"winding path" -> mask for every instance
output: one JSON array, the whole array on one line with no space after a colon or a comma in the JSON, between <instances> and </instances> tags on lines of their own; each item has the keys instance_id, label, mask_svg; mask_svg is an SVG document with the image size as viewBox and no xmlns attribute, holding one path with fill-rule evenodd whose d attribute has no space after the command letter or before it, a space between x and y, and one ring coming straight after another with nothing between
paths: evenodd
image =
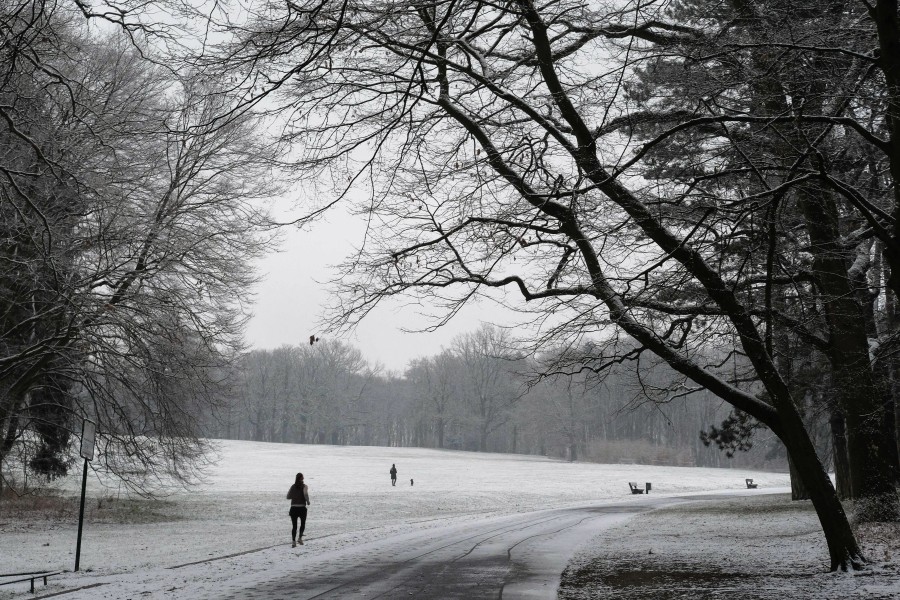
<instances>
[{"instance_id":1,"label":"winding path","mask_svg":"<svg viewBox=\"0 0 900 600\"><path fill-rule=\"evenodd\" d=\"M618 524L637 513L673 503L673 499L655 501L649 498L639 503L548 510L420 531L321 554L302 552L298 558L301 562L295 573L249 587L238 586L229 594L216 594L217 599L297 600L414 598L418 600L479 599L555 599L561 573L576 550L603 530Z\"/></svg>"},{"instance_id":2,"label":"winding path","mask_svg":"<svg viewBox=\"0 0 900 600\"><path fill-rule=\"evenodd\" d=\"M454 599L555 600L562 571L579 548L605 529L618 525L639 513L706 497L638 496L621 502L470 519L448 523L444 520L421 523L409 532L371 539L342 534L341 539L312 538L295 549L282 545L173 568L99 577L101 587L57 592L69 599L112 600L170 598L221 600L365 600L381 599L450 600Z\"/></svg>"}]
</instances>

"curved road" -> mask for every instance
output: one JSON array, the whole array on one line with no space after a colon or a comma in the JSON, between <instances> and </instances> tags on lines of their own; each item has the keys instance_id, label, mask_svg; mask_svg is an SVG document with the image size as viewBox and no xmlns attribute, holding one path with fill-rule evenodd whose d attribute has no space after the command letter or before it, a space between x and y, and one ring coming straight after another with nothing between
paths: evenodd
<instances>
[{"instance_id":1,"label":"curved road","mask_svg":"<svg viewBox=\"0 0 900 600\"><path fill-rule=\"evenodd\" d=\"M296 573L281 576L276 580L245 587L238 584L229 593L212 596L220 600L256 599L263 600L387 599L412 598L417 600L478 599L555 599L561 573L576 550L604 529L620 523L636 513L680 502L671 498L658 500L645 497L634 503L540 511L420 531L321 554L303 552Z\"/></svg>"}]
</instances>

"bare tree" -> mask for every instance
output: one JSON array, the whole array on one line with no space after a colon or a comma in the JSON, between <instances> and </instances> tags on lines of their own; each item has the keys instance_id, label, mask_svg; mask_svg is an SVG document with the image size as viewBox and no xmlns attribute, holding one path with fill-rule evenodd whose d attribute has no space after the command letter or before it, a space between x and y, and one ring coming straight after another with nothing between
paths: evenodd
<instances>
[{"instance_id":1,"label":"bare tree","mask_svg":"<svg viewBox=\"0 0 900 600\"><path fill-rule=\"evenodd\" d=\"M377 408L370 399L373 394L371 387L377 371L364 360L360 351L343 342L329 340L310 346L282 346L273 350L253 350L241 358L239 370L234 374L239 383L236 397L231 399L230 421L222 432L222 427L214 427L212 432L222 435L233 425L236 438L264 441L341 444L362 443L366 429L376 424Z\"/></svg>"},{"instance_id":2,"label":"bare tree","mask_svg":"<svg viewBox=\"0 0 900 600\"><path fill-rule=\"evenodd\" d=\"M271 245L259 199L273 193L271 151L260 143L254 118L239 114L228 120L214 119L228 110L229 98L191 78L181 80L143 60L131 41L117 33L98 38L63 9L40 2L20 2L4 15L4 48L14 60L5 63L3 136L10 150L0 162L3 226L4 285L15 292L5 296L0 364L0 462L39 424L67 433L79 427L81 416L96 419L102 437L101 463L144 492L162 475L187 481L204 448L194 416L199 405L215 405L230 387L230 366L239 351L253 276L249 261ZM57 436L52 450L63 451L66 444Z\"/></svg>"},{"instance_id":3,"label":"bare tree","mask_svg":"<svg viewBox=\"0 0 900 600\"><path fill-rule=\"evenodd\" d=\"M412 362L406 373L406 378L412 382L428 406L426 413L428 419L432 422L435 438L435 447L445 448L447 429L456 417L461 380L465 377L458 359L447 349L437 355L419 359Z\"/></svg>"},{"instance_id":4,"label":"bare tree","mask_svg":"<svg viewBox=\"0 0 900 600\"><path fill-rule=\"evenodd\" d=\"M886 119L881 117L884 98L876 59L866 55L877 35L862 4L837 2L828 5L772 1L758 5L742 2L721 3L711 12L707 3L688 1L674 3L669 14L690 34L656 41L647 49L626 97L636 105L634 113L614 124L644 143L642 151L648 160L641 174L687 192L676 198L681 208L690 202L697 209L727 207L742 225L721 233L720 245L746 275L760 281L759 293L746 296L747 305L763 319L766 342L794 396L802 397L801 375L792 369L796 348L828 359L834 411L847 421L850 497L858 499L857 518L897 519L896 487L900 473L888 369L897 333L883 329L879 336L874 316L880 296L894 293L869 273L875 239L890 238L884 219L892 201L881 181L888 157L877 141L886 131ZM697 148L690 156L680 149L686 146ZM870 346L880 348L870 361Z\"/></svg>"},{"instance_id":5,"label":"bare tree","mask_svg":"<svg viewBox=\"0 0 900 600\"><path fill-rule=\"evenodd\" d=\"M517 395L513 378L510 350L511 344L509 333L505 330L489 325L484 325L473 333L462 334L455 339L453 346L462 368L460 386L465 403L476 420L478 435L478 450L483 452L489 450L489 438L492 433L504 425L509 419L511 406Z\"/></svg>"},{"instance_id":6,"label":"bare tree","mask_svg":"<svg viewBox=\"0 0 900 600\"><path fill-rule=\"evenodd\" d=\"M811 496L825 534L833 569L853 568L865 561L767 340L765 326L748 301L759 292L755 273L742 271L740 253L722 251L744 242L721 234L741 227L743 217L722 206L692 205L678 185L641 179L643 160L654 159L615 124L633 114L622 94L633 71L634 51L657 41L694 35L693 29L671 21L652 4L611 9L571 2L540 4L525 0L498 5L477 1L391 3L319 0L281 5L262 2L253 25L233 30L234 38L224 49L228 69L245 75L248 87L263 85L266 98L276 91L290 122L284 139L297 145L300 166L310 181L337 181L337 198L356 181L364 181L372 193L360 208L373 223L364 253L348 265L336 318L351 325L387 296L418 293L454 309L487 287L515 290L545 323L546 342L571 343L613 325L638 342L625 353L653 352L689 380L764 423L783 441ZM697 352L697 348L711 345L743 356L740 373Z\"/></svg>"}]
</instances>

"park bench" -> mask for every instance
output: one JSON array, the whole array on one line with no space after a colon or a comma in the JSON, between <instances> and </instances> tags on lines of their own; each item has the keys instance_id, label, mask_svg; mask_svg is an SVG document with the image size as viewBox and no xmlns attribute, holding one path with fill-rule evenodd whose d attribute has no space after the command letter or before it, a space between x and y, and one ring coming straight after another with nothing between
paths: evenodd
<instances>
[{"instance_id":1,"label":"park bench","mask_svg":"<svg viewBox=\"0 0 900 600\"><path fill-rule=\"evenodd\" d=\"M4 585L30 581L30 592L34 594L35 588L34 584L36 579L42 579L45 586L47 585L47 578L54 575L60 574L64 571L59 570L57 571L46 571L30 572L7 574L0 574L0 579L5 579L0 581L0 585ZM11 577L9 581L4 580Z\"/></svg>"},{"instance_id":2,"label":"park bench","mask_svg":"<svg viewBox=\"0 0 900 600\"><path fill-rule=\"evenodd\" d=\"M629 482L628 484L631 490L632 495L633 494L644 494L645 491L644 488L638 486L638 484L634 482Z\"/></svg>"},{"instance_id":3,"label":"park bench","mask_svg":"<svg viewBox=\"0 0 900 600\"><path fill-rule=\"evenodd\" d=\"M747 478L746 480L745 478L746 487L749 489L753 489L758 487L758 484L754 483L754 480L751 478Z\"/></svg>"}]
</instances>

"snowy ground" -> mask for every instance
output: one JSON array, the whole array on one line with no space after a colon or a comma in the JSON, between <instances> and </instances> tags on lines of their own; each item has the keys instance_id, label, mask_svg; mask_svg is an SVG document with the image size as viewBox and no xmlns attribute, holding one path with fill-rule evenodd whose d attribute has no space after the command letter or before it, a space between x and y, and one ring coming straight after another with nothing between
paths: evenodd
<instances>
[{"instance_id":1,"label":"snowy ground","mask_svg":"<svg viewBox=\"0 0 900 600\"><path fill-rule=\"evenodd\" d=\"M536 457L393 448L310 446L221 441L221 458L205 484L190 492L176 494L160 502L129 498L115 487L104 487L95 479L91 479L80 574L69 573L53 578L47 592L90 584L122 573L151 571L273 546L290 540L285 495L296 471L304 471L312 500L306 538L319 547L337 548L364 543L392 535L489 516L613 500L630 501L627 481L653 482L653 495L672 495L711 490L753 494L786 490L787 475L733 470L569 463ZM27 506L0 503L0 573L47 569L73 569L78 505L74 500L46 499L39 510L29 511ZM255 552L221 562L220 576L267 566L254 563ZM390 487L388 468L395 462L400 475L397 487ZM761 486L756 491L744 489L744 477L753 477ZM767 565L778 560L778 546L763 554ZM821 571L825 560L817 556L810 559L815 571ZM781 529L777 519L760 525L766 529ZM19 594L0 587L0 599ZM71 493L77 489L76 477L65 483ZM190 579L192 566L177 571ZM669 526L678 527L679 515L674 513ZM815 544L800 543L805 550Z\"/></svg>"},{"instance_id":2,"label":"snowy ground","mask_svg":"<svg viewBox=\"0 0 900 600\"><path fill-rule=\"evenodd\" d=\"M826 573L828 555L823 536L809 502L791 502L788 495L777 494L681 505L643 514L619 527L604 531L572 559L563 575L559 595L559 600L582 600L592 598L613 598L620 600L732 597L744 600L831 600L835 599L900 600L900 524L872 524L859 528L857 534L864 553L871 563L866 571L854 573Z\"/></svg>"}]
</instances>

